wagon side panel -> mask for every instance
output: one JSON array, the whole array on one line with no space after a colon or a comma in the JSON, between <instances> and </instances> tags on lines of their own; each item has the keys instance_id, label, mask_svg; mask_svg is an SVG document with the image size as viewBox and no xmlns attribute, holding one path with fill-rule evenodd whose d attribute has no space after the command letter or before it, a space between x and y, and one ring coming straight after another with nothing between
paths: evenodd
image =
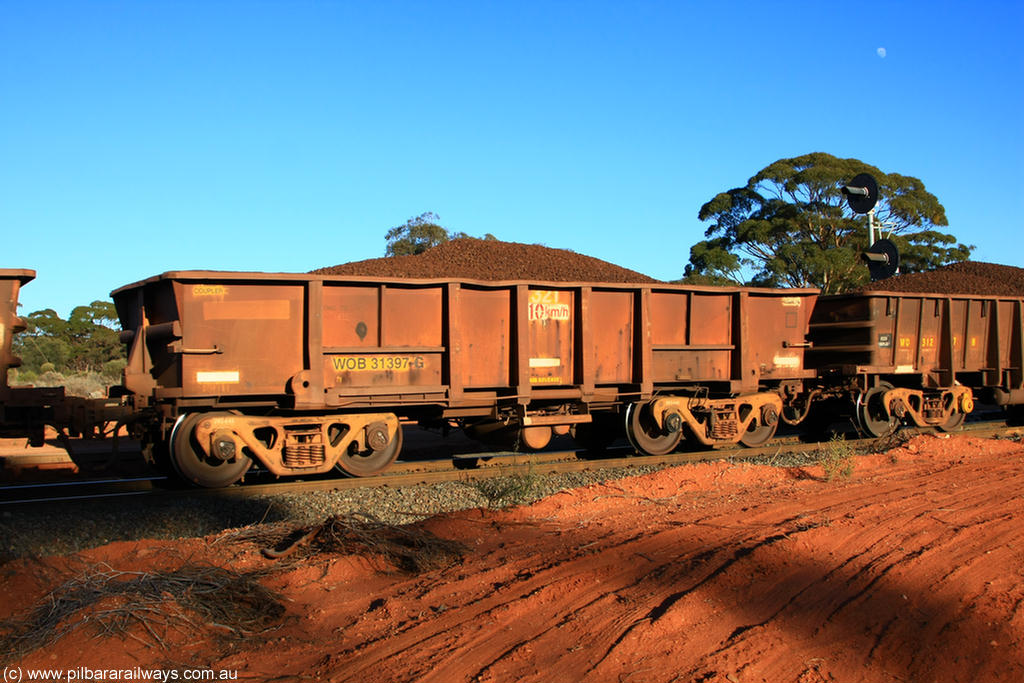
<instances>
[{"instance_id":1,"label":"wagon side panel","mask_svg":"<svg viewBox=\"0 0 1024 683\"><path fill-rule=\"evenodd\" d=\"M181 357L181 382L184 395L243 395L284 394L289 378L303 370L304 310L304 287L301 283L289 284L249 281L220 283L214 282L177 282L174 287L181 317L182 338L168 345L171 353Z\"/></svg>"},{"instance_id":2,"label":"wagon side panel","mask_svg":"<svg viewBox=\"0 0 1024 683\"><path fill-rule=\"evenodd\" d=\"M574 381L574 333L573 316L576 292L572 290L539 288L530 288L527 309L527 342L525 362L528 368L529 386L534 387L545 387L571 385Z\"/></svg>"},{"instance_id":3,"label":"wagon side panel","mask_svg":"<svg viewBox=\"0 0 1024 683\"><path fill-rule=\"evenodd\" d=\"M590 359L586 369L592 370L592 382L597 385L626 384L631 381L631 371L633 366L634 314L636 291L606 291L594 290L591 294L587 317L591 342L583 352Z\"/></svg>"},{"instance_id":4,"label":"wagon side panel","mask_svg":"<svg viewBox=\"0 0 1024 683\"><path fill-rule=\"evenodd\" d=\"M437 390L441 383L444 362L442 316L444 294L442 286L422 287L395 286L382 284L334 283L329 281L323 285L323 355L322 360L324 393L328 404L345 403L347 396L358 394L402 394L408 388Z\"/></svg>"},{"instance_id":5,"label":"wagon side panel","mask_svg":"<svg viewBox=\"0 0 1024 683\"><path fill-rule=\"evenodd\" d=\"M509 387L511 380L511 353L512 343L513 294L509 288L485 289L462 287L458 291L456 322L451 341L452 357L451 373L455 378L455 385L467 390Z\"/></svg>"},{"instance_id":6,"label":"wagon side panel","mask_svg":"<svg viewBox=\"0 0 1024 683\"><path fill-rule=\"evenodd\" d=\"M652 376L655 384L706 382L724 382L732 379L734 293L729 291L719 292L676 290L652 291L650 298L651 345L652 353Z\"/></svg>"},{"instance_id":7,"label":"wagon side panel","mask_svg":"<svg viewBox=\"0 0 1024 683\"><path fill-rule=\"evenodd\" d=\"M740 298L744 305L736 325L747 325L741 340L742 347L737 351L738 361L737 378L745 382L760 381L776 381L808 377L811 373L805 370L806 331L816 296L810 293L796 293L785 295L774 292L766 293L753 290Z\"/></svg>"}]
</instances>

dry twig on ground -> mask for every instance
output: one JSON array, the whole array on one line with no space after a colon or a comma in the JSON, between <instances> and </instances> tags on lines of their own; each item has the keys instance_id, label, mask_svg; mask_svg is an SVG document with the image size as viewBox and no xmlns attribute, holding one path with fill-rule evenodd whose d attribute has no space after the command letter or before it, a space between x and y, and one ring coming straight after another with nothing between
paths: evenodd
<instances>
[{"instance_id":1,"label":"dry twig on ground","mask_svg":"<svg viewBox=\"0 0 1024 683\"><path fill-rule=\"evenodd\" d=\"M264 554L274 560L301 551L305 557L320 553L365 554L381 557L403 571L415 573L446 567L458 562L465 554L466 548L459 542L440 538L429 532L415 527L386 524L368 514L351 513L331 517L316 525L297 529L272 548L265 549Z\"/></svg>"},{"instance_id":2,"label":"dry twig on ground","mask_svg":"<svg viewBox=\"0 0 1024 683\"><path fill-rule=\"evenodd\" d=\"M24 617L0 622L0 651L14 659L38 648L49 646L65 635L88 625L102 635L119 634L139 640L147 645L167 646L165 639L172 630L185 632L202 630L207 626L235 638L248 637L272 628L282 619L284 608L277 594L263 586L252 573L242 574L214 566L184 566L172 571L160 572L118 571L105 564L88 568L47 595ZM132 631L137 624L143 631L141 637Z\"/></svg>"}]
</instances>

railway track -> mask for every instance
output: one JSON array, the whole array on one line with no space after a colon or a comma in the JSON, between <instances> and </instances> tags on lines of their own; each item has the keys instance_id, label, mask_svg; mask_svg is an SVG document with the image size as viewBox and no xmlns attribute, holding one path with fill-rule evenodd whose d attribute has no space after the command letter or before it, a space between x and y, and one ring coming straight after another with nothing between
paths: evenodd
<instances>
[{"instance_id":1,"label":"railway track","mask_svg":"<svg viewBox=\"0 0 1024 683\"><path fill-rule=\"evenodd\" d=\"M232 499L272 495L296 494L315 491L346 490L367 487L399 487L530 473L538 475L644 466L660 467L718 460L750 461L770 457L815 452L824 446L818 442L801 442L795 437L781 437L766 446L755 448L735 448L682 452L659 456L639 456L629 447L610 448L602 458L582 458L580 450L565 450L534 453L490 452L458 455L451 459L429 461L396 463L386 474L359 478L321 477L304 480L269 481L266 473L257 472L242 484L220 489L186 488L164 476L88 479L0 486L0 508L9 509L22 505L55 504L60 502L163 497L215 497ZM981 437L1024 437L1024 428L986 422L965 424L958 433ZM855 438L844 441L853 448L878 450L888 446L874 438ZM900 434L911 435L928 432L905 428Z\"/></svg>"}]
</instances>

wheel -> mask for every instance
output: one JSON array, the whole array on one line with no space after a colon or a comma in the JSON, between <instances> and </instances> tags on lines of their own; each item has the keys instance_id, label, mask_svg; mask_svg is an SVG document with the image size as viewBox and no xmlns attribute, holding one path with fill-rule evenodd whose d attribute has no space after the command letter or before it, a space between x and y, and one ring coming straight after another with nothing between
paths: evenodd
<instances>
[{"instance_id":1,"label":"wheel","mask_svg":"<svg viewBox=\"0 0 1024 683\"><path fill-rule=\"evenodd\" d=\"M342 454L339 459L337 464L346 474L356 477L370 476L381 473L396 460L401 450L403 441L402 429L400 425L396 428L394 437L384 445L377 449L370 448L364 451L355 451L356 443L352 444L350 451ZM370 432L384 430L384 438L386 438L386 425L382 423L377 423L369 426ZM372 434L367 440L372 442Z\"/></svg>"},{"instance_id":2,"label":"wheel","mask_svg":"<svg viewBox=\"0 0 1024 683\"><path fill-rule=\"evenodd\" d=\"M861 394L857 397L856 410L856 415L859 426L866 433L875 437L882 437L890 435L895 432L899 425L899 421L896 417L889 414L884 403L884 393L894 388L891 384L883 382Z\"/></svg>"},{"instance_id":3,"label":"wheel","mask_svg":"<svg viewBox=\"0 0 1024 683\"><path fill-rule=\"evenodd\" d=\"M951 415L949 419L944 423L938 426L941 431L948 432L954 431L960 428L963 424L966 418L966 413L962 412L958 412Z\"/></svg>"},{"instance_id":4,"label":"wheel","mask_svg":"<svg viewBox=\"0 0 1024 683\"><path fill-rule=\"evenodd\" d=\"M238 452L234 460L221 460L207 455L195 440L195 427L205 418L213 416L224 416L228 413L190 413L179 419L171 433L170 440L170 460L175 470L183 479L206 488L219 488L228 486L240 480L252 465L252 459Z\"/></svg>"},{"instance_id":5,"label":"wheel","mask_svg":"<svg viewBox=\"0 0 1024 683\"><path fill-rule=\"evenodd\" d=\"M662 429L658 426L650 414L650 403L632 403L627 407L625 417L626 433L629 440L636 450L649 455L663 455L673 452L680 442L682 437L682 431L669 432Z\"/></svg>"},{"instance_id":6,"label":"wheel","mask_svg":"<svg viewBox=\"0 0 1024 683\"><path fill-rule=\"evenodd\" d=\"M761 424L760 416L752 420L747 430L740 438L740 442L745 446L753 448L760 447L770 440L775 435L778 425L778 421L772 424Z\"/></svg>"}]
</instances>

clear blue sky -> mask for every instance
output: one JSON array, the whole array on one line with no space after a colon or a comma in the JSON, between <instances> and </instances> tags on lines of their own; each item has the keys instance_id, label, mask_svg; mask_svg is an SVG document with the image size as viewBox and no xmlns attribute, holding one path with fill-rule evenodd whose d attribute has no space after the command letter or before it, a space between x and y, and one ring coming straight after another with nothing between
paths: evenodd
<instances>
[{"instance_id":1,"label":"clear blue sky","mask_svg":"<svg viewBox=\"0 0 1024 683\"><path fill-rule=\"evenodd\" d=\"M112 288L165 271L180 269L295 271L383 255L385 231L424 211L435 211L449 230L576 250L667 280L681 276L691 246L707 228L695 217L700 206L718 192L740 185L773 160L815 151L862 159L886 171L919 177L946 207L950 233L977 246L974 259L1024 266L1024 56L1024 2L503 2L103 2L2 1L0 8L0 267L36 268L38 277L22 291L23 313L51 306L65 317L74 305L106 298Z\"/></svg>"}]
</instances>

